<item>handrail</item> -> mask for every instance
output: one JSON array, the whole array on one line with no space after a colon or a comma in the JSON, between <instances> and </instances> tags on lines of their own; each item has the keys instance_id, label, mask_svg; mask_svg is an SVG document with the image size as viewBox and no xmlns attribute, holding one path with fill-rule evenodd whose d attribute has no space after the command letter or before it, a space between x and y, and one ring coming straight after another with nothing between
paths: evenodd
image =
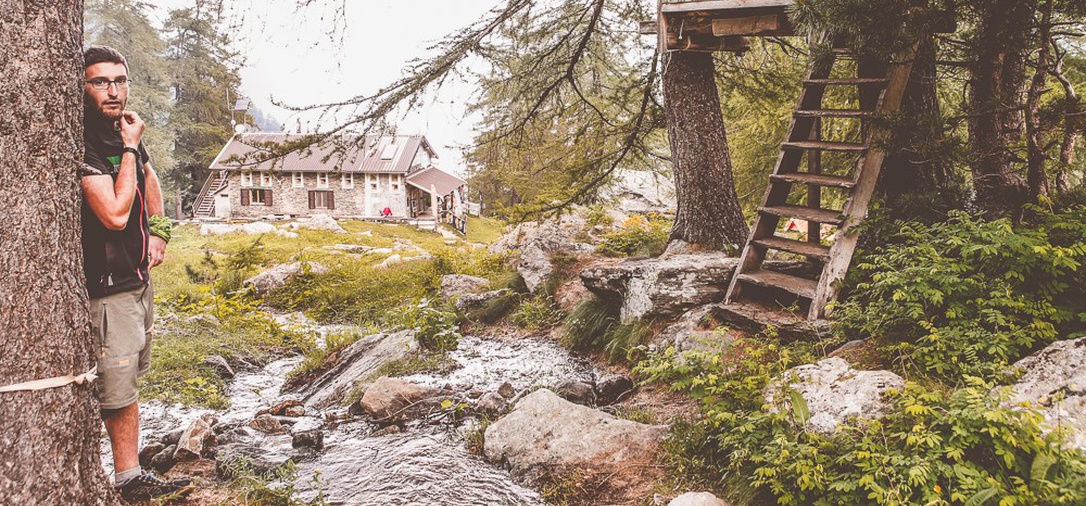
<instances>
[{"instance_id":1,"label":"handrail","mask_svg":"<svg viewBox=\"0 0 1086 506\"><path fill-rule=\"evenodd\" d=\"M193 206L192 212L194 217L195 217L200 208L209 197L209 193L213 193L211 189L212 182L220 178L226 180L226 170L222 170L217 174L212 173L205 182L195 200ZM220 186L215 189L216 193L222 187Z\"/></svg>"}]
</instances>

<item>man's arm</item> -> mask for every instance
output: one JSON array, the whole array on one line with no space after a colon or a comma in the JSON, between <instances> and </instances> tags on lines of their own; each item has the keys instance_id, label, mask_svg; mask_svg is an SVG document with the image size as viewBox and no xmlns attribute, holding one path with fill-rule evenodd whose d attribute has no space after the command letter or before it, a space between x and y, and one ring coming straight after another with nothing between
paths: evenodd
<instances>
[{"instance_id":1,"label":"man's arm","mask_svg":"<svg viewBox=\"0 0 1086 506\"><path fill-rule=\"evenodd\" d=\"M81 183L86 201L90 209L106 228L112 230L122 230L126 227L135 195L137 155L126 150L122 155L119 171L116 181L105 175L83 176ZM126 111L120 121L121 136L125 146L135 148L138 144L144 128L144 123L135 112Z\"/></svg>"},{"instance_id":2,"label":"man's arm","mask_svg":"<svg viewBox=\"0 0 1086 506\"><path fill-rule=\"evenodd\" d=\"M164 216L164 207L160 183L154 170L149 162L144 164L146 193L145 197L148 216ZM164 260L167 241L164 239L152 233L148 242L149 267L153 268L159 264Z\"/></svg>"}]
</instances>

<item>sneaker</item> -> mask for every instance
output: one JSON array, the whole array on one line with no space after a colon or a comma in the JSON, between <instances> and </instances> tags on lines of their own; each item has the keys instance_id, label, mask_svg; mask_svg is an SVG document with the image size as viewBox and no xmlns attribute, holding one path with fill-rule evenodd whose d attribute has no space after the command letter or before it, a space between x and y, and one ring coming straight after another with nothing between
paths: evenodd
<instances>
[{"instance_id":1,"label":"sneaker","mask_svg":"<svg viewBox=\"0 0 1086 506\"><path fill-rule=\"evenodd\" d=\"M117 488L122 498L129 502L142 501L153 499L163 499L167 500L184 499L194 488L189 478L166 481L147 471L138 477L134 478Z\"/></svg>"}]
</instances>

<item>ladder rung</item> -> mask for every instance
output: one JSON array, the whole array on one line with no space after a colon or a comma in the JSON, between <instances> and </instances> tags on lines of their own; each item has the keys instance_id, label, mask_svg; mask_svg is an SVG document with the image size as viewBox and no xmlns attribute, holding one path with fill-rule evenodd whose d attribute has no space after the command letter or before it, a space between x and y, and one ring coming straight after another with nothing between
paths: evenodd
<instances>
[{"instance_id":1,"label":"ladder rung","mask_svg":"<svg viewBox=\"0 0 1086 506\"><path fill-rule=\"evenodd\" d=\"M773 271L757 269L750 272L739 274L739 281L746 282L757 286L781 289L793 294L810 299L814 298L817 287L817 282L815 281Z\"/></svg>"},{"instance_id":2,"label":"ladder rung","mask_svg":"<svg viewBox=\"0 0 1086 506\"><path fill-rule=\"evenodd\" d=\"M782 143L782 149L797 149L818 150L835 151L858 152L867 151L867 145L854 143L819 141L793 141Z\"/></svg>"},{"instance_id":3,"label":"ladder rung","mask_svg":"<svg viewBox=\"0 0 1086 506\"><path fill-rule=\"evenodd\" d=\"M794 114L797 117L827 117L850 118L857 118L870 117L874 115L873 111L849 109L818 109L816 110L796 110Z\"/></svg>"},{"instance_id":4,"label":"ladder rung","mask_svg":"<svg viewBox=\"0 0 1086 506\"><path fill-rule=\"evenodd\" d=\"M819 244L804 241L800 241L774 236L767 237L753 240L754 243L760 246L773 249L820 259L824 261L828 260L830 248Z\"/></svg>"},{"instance_id":5,"label":"ladder rung","mask_svg":"<svg viewBox=\"0 0 1086 506\"><path fill-rule=\"evenodd\" d=\"M804 81L804 84L810 86L848 86L852 85L859 86L871 86L880 85L884 86L889 83L889 79L883 78L829 78L825 79L809 79Z\"/></svg>"},{"instance_id":6,"label":"ladder rung","mask_svg":"<svg viewBox=\"0 0 1086 506\"><path fill-rule=\"evenodd\" d=\"M796 184L813 184L828 187L835 187L848 189L853 187L855 183L852 178L820 174L812 174L800 172L798 173L777 174L771 175L771 180L791 183Z\"/></svg>"},{"instance_id":7,"label":"ladder rung","mask_svg":"<svg viewBox=\"0 0 1086 506\"><path fill-rule=\"evenodd\" d=\"M810 221L834 225L839 225L843 223L843 217L840 211L791 205L780 205L761 207L758 211L781 217L795 218Z\"/></svg>"}]
</instances>

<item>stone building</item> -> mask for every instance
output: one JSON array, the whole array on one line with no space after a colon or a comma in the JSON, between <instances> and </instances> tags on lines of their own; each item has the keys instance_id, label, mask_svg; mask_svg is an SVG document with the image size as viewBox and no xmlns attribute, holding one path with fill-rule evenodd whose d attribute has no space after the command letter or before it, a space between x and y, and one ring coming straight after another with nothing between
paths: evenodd
<instances>
[{"instance_id":1,"label":"stone building","mask_svg":"<svg viewBox=\"0 0 1086 506\"><path fill-rule=\"evenodd\" d=\"M323 214L339 218L421 218L462 217L466 182L433 166L438 155L422 135L342 136L279 156L272 156L291 144L305 141L303 135L276 133L236 134L225 146L209 167L212 173L194 204L194 216L198 218L257 219L273 215L294 217Z\"/></svg>"}]
</instances>

